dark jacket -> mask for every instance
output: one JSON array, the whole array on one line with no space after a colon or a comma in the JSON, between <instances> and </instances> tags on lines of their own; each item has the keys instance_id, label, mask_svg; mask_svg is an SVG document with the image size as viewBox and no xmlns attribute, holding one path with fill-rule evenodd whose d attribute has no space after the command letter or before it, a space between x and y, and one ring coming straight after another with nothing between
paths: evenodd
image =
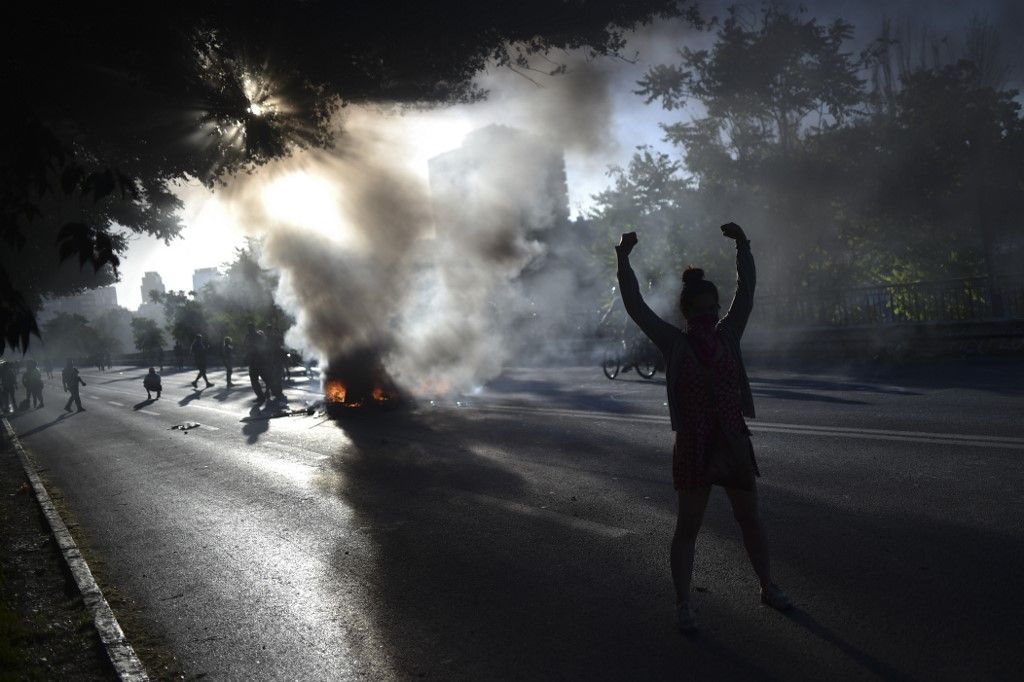
<instances>
[{"instance_id":1,"label":"dark jacket","mask_svg":"<svg viewBox=\"0 0 1024 682\"><path fill-rule=\"evenodd\" d=\"M687 350L686 333L658 317L643 300L637 279L629 263L628 256L618 252L618 279L621 295L627 312L640 328L660 350L665 358L668 401L672 430L676 431L682 422L680 414L684 406L678 405L675 388L682 359ZM737 284L735 296L725 316L718 322L717 327L740 366L740 404L743 415L750 418L755 416L752 395L740 348L740 341L752 309L756 277L756 273L749 240L737 240Z\"/></svg>"},{"instance_id":2,"label":"dark jacket","mask_svg":"<svg viewBox=\"0 0 1024 682\"><path fill-rule=\"evenodd\" d=\"M86 385L79 375L79 370L74 367L65 367L62 372L62 379L65 389L70 392L75 393L79 391L79 385Z\"/></svg>"}]
</instances>

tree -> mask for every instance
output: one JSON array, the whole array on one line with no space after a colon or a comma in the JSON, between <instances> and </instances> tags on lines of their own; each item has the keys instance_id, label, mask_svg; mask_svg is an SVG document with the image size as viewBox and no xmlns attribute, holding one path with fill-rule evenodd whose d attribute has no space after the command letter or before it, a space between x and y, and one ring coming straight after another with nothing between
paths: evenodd
<instances>
[{"instance_id":1,"label":"tree","mask_svg":"<svg viewBox=\"0 0 1024 682\"><path fill-rule=\"evenodd\" d=\"M165 342L163 332L155 321L151 319L142 317L133 317L131 321L131 329L135 348L140 351L146 353L150 353L155 350L162 348Z\"/></svg>"},{"instance_id":2,"label":"tree","mask_svg":"<svg viewBox=\"0 0 1024 682\"><path fill-rule=\"evenodd\" d=\"M195 299L194 292L176 291L172 290L165 293L151 292L153 299L163 305L168 329L172 338L183 346L188 347L193 340L196 334L207 335L208 325L205 307L202 302Z\"/></svg>"},{"instance_id":3,"label":"tree","mask_svg":"<svg viewBox=\"0 0 1024 682\"><path fill-rule=\"evenodd\" d=\"M624 32L655 16L683 15L697 23L695 7L687 0L596 0L554 3L538 0L509 2L345 3L322 0L236 3L214 0L202 3L171 3L147 13L146 7L71 3L20 5L21 16L5 16L0 58L4 86L19 96L0 111L0 228L6 252L22 251L28 242L49 243L45 235L56 231L60 243L51 265L70 258L90 267L117 266L128 234L145 232L167 240L178 234L178 203L171 186L184 178L197 178L212 187L225 175L249 170L300 147L331 145L335 135L334 114L343 104L366 102L414 104L468 101L485 96L472 79L488 62L512 68L526 66L528 55L554 48L586 48L593 54L615 54L624 45ZM0 263L0 326L5 343L24 346L35 329L27 286L9 273L7 258ZM66 213L48 210L58 204L70 206Z\"/></svg>"},{"instance_id":4,"label":"tree","mask_svg":"<svg viewBox=\"0 0 1024 682\"><path fill-rule=\"evenodd\" d=\"M212 284L204 299L204 304L211 332L218 338L230 336L237 341L243 338L250 322L262 328L268 323L284 333L294 324L294 319L277 304L274 298L278 283L278 274L260 266L262 244L258 239L247 238L245 246L236 250L236 259L224 265L224 277Z\"/></svg>"},{"instance_id":5,"label":"tree","mask_svg":"<svg viewBox=\"0 0 1024 682\"><path fill-rule=\"evenodd\" d=\"M731 7L711 50L681 49L681 63L653 66L639 82L637 92L648 104L657 101L669 112L680 108L695 99L706 109L706 115L691 121L663 124L667 140L680 147L686 168L708 214L759 225L761 265L770 280L800 283L809 268L808 260L834 246L837 234L828 218L827 204L817 199L822 160L806 154L806 140L844 125L863 100L862 82L857 73L862 61L844 49L854 27L840 18L826 26L774 5L766 5L754 21L748 21L743 8Z\"/></svg>"},{"instance_id":6,"label":"tree","mask_svg":"<svg viewBox=\"0 0 1024 682\"><path fill-rule=\"evenodd\" d=\"M91 327L85 317L75 314L60 313L50 320L43 324L43 332L46 339L45 348L48 355L60 358L92 356L108 348L109 340L103 338Z\"/></svg>"}]
</instances>

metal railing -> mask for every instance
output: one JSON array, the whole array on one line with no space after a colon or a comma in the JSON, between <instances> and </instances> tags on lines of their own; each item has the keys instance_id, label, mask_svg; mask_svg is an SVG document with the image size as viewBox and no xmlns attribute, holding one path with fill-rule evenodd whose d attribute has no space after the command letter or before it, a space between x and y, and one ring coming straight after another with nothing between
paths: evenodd
<instances>
[{"instance_id":1,"label":"metal railing","mask_svg":"<svg viewBox=\"0 0 1024 682\"><path fill-rule=\"evenodd\" d=\"M978 277L861 287L847 289L789 293L769 292L757 294L753 315L759 323L771 326L847 326L949 321L974 321L1024 318L1024 273L995 277Z\"/></svg>"}]
</instances>

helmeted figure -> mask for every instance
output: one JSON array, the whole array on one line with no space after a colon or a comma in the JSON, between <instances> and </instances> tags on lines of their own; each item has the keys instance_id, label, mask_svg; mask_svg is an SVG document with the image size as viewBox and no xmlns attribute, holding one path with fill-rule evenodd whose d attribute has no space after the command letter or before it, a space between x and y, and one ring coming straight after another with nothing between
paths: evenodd
<instances>
[{"instance_id":1,"label":"helmeted figure","mask_svg":"<svg viewBox=\"0 0 1024 682\"><path fill-rule=\"evenodd\" d=\"M66 412L70 412L72 402L75 403L79 412L86 410L82 405L78 387L88 385L80 378L78 369L75 366L73 360L69 358L65 367L62 372L62 381L65 391L71 394L64 408Z\"/></svg>"}]
</instances>

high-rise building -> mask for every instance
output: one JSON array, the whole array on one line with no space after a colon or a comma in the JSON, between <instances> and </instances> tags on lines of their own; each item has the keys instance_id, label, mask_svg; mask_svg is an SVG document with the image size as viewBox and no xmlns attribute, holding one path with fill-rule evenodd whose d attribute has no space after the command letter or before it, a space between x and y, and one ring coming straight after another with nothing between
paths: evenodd
<instances>
[{"instance_id":1,"label":"high-rise building","mask_svg":"<svg viewBox=\"0 0 1024 682\"><path fill-rule=\"evenodd\" d=\"M221 274L217 268L213 267L196 269L193 274L193 286L192 290L195 294L197 298L203 296L206 285L216 281L220 279Z\"/></svg>"},{"instance_id":2,"label":"high-rise building","mask_svg":"<svg viewBox=\"0 0 1024 682\"><path fill-rule=\"evenodd\" d=\"M110 286L87 290L77 295L51 299L46 301L39 316L41 322L52 318L61 313L81 315L91 322L104 313L117 307L117 299L115 287Z\"/></svg>"},{"instance_id":3,"label":"high-rise building","mask_svg":"<svg viewBox=\"0 0 1024 682\"><path fill-rule=\"evenodd\" d=\"M491 125L470 133L459 148L431 158L428 163L430 184L436 231L439 238L467 239L495 243L513 229L528 239L546 240L548 230L558 230L568 223L569 207L563 151L553 142L524 131L501 125Z\"/></svg>"},{"instance_id":4,"label":"high-rise building","mask_svg":"<svg viewBox=\"0 0 1024 682\"><path fill-rule=\"evenodd\" d=\"M161 294L167 293L161 277L157 272L150 271L145 273L142 280L141 290L142 296L142 304L148 304L152 302L150 292L155 291Z\"/></svg>"}]
</instances>

